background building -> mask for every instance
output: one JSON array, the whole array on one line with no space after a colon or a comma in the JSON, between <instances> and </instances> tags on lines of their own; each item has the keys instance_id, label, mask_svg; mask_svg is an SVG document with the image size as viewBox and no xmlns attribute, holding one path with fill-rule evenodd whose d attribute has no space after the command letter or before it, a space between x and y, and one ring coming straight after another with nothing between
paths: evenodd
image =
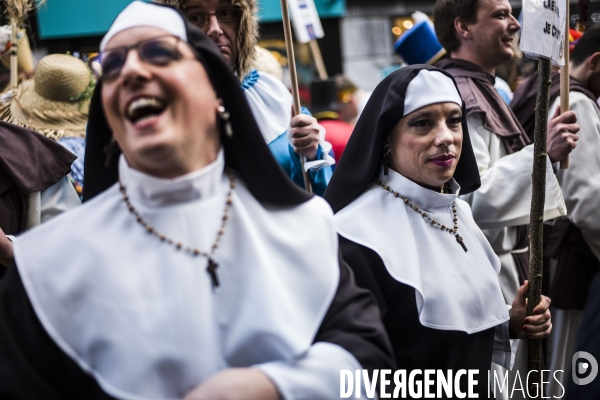
<instances>
[{"instance_id":1,"label":"background building","mask_svg":"<svg viewBox=\"0 0 600 400\"><path fill-rule=\"evenodd\" d=\"M315 0L326 36L319 41L326 67L329 75L344 73L361 87L370 91L387 74L400 66L400 59L393 53L393 45L400 34L411 26L411 14L418 10L430 15L436 0ZM48 53L63 53L68 52L93 53L97 51L100 40L114 18L131 0L49 0L31 17L30 32L31 45L37 59ZM287 64L281 21L280 0L260 0L261 44L273 52L285 68ZM296 55L301 83L306 87L316 74L307 45L296 45ZM596 14L600 19L600 0L592 0L588 14ZM515 16L520 13L521 0L511 0ZM571 15L577 14L577 0L571 0Z\"/></svg>"}]
</instances>

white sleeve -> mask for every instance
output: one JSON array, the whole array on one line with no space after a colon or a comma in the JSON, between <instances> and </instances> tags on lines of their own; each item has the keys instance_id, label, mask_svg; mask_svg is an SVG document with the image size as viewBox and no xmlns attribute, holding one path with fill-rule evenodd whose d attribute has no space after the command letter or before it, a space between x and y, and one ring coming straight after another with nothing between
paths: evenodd
<instances>
[{"instance_id":1,"label":"white sleeve","mask_svg":"<svg viewBox=\"0 0 600 400\"><path fill-rule=\"evenodd\" d=\"M69 179L66 175L60 181L48 188L40 192L40 202L39 207L40 223L43 223L59 214L77 206L82 205L78 195Z\"/></svg>"},{"instance_id":2,"label":"white sleeve","mask_svg":"<svg viewBox=\"0 0 600 400\"><path fill-rule=\"evenodd\" d=\"M284 133L290 142L290 121L292 117L292 113L293 99L288 89L278 79L267 73L259 72L255 70L249 73L242 84L246 98L267 145L271 143ZM317 171L324 167L335 164L335 159L328 154L332 147L329 142L325 141L325 129L321 127L319 146L321 146L322 158L311 161L305 161L305 171L313 170Z\"/></svg>"},{"instance_id":3,"label":"white sleeve","mask_svg":"<svg viewBox=\"0 0 600 400\"><path fill-rule=\"evenodd\" d=\"M289 362L276 361L254 366L268 376L275 384L284 400L327 400L340 398L340 370L347 370L354 371L363 368L353 355L338 345L325 342L318 342L310 347L308 351L302 358ZM354 399L355 394L351 395Z\"/></svg>"},{"instance_id":4,"label":"white sleeve","mask_svg":"<svg viewBox=\"0 0 600 400\"><path fill-rule=\"evenodd\" d=\"M600 197L600 156L597 151L600 147L600 114L595 103L580 92L570 92L571 110L575 112L581 129L578 134L579 138L577 146L569 156L569 168L557 171L557 175L564 193L565 201L569 211L568 217L581 231L584 238L597 258L600 259L600 212L597 206L597 202ZM552 114L560 102L560 96L551 107Z\"/></svg>"},{"instance_id":5,"label":"white sleeve","mask_svg":"<svg viewBox=\"0 0 600 400\"><path fill-rule=\"evenodd\" d=\"M533 145L527 146L520 151L499 158L493 163L490 154L490 139L487 144L485 138L490 138L493 134L484 127L480 115L467 116L468 127L481 178L481 187L465 199L470 203L475 221L483 229L490 229L529 224L532 189L533 151ZM566 215L566 209L559 184L554 174L550 160L547 157L546 170L546 196L544 220Z\"/></svg>"},{"instance_id":6,"label":"white sleeve","mask_svg":"<svg viewBox=\"0 0 600 400\"><path fill-rule=\"evenodd\" d=\"M293 99L290 93L284 85L273 76L253 70L247 76L242 84L245 96L255 119L267 144L268 145L288 130L292 114Z\"/></svg>"},{"instance_id":7,"label":"white sleeve","mask_svg":"<svg viewBox=\"0 0 600 400\"><path fill-rule=\"evenodd\" d=\"M319 145L321 148L321 152L322 154L320 159L316 159L312 161L306 161L304 167L305 171L307 172L310 170L317 171L322 168L327 166L331 166L335 164L335 158L331 157L329 153L332 149L332 145L328 142L325 139L326 130L323 126L319 125L320 132L320 136ZM289 132L288 130L288 141L290 141Z\"/></svg>"}]
</instances>

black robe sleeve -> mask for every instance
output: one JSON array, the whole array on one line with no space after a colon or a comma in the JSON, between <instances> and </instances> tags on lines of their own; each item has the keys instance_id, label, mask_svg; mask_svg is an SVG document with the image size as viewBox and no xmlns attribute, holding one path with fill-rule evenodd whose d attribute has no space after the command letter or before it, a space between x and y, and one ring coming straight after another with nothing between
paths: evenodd
<instances>
[{"instance_id":1,"label":"black robe sleeve","mask_svg":"<svg viewBox=\"0 0 600 400\"><path fill-rule=\"evenodd\" d=\"M587 304L585 308L578 334L575 352L584 351L591 354L599 364L600 362L600 275L597 274L590 287L589 295ZM600 376L597 376L591 383L584 385L579 385L575 384L571 376L572 372L564 371L569 374L568 379L568 384L565 397L569 400L595 400L600 398ZM576 363L577 367L582 362L587 362L591 365L589 361L582 358ZM582 375L576 374L580 378L586 378L591 372Z\"/></svg>"},{"instance_id":2,"label":"black robe sleeve","mask_svg":"<svg viewBox=\"0 0 600 400\"><path fill-rule=\"evenodd\" d=\"M0 399L46 400L85 399L107 400L113 398L102 391L95 379L86 373L56 345L48 335L35 314L24 288L17 267L8 268L0 288Z\"/></svg>"},{"instance_id":3,"label":"black robe sleeve","mask_svg":"<svg viewBox=\"0 0 600 400\"><path fill-rule=\"evenodd\" d=\"M359 361L363 368L371 372L375 369L395 369L395 362L393 357L390 343L382 323L379 311L371 293L357 286L351 270L340 257L340 276L338 288L334 298L313 342L327 342L336 344L348 351Z\"/></svg>"}]
</instances>

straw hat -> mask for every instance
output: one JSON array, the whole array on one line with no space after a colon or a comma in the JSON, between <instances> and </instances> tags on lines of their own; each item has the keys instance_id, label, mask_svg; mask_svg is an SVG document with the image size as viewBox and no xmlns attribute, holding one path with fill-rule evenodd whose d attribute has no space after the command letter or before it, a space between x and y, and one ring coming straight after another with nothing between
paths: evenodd
<instances>
[{"instance_id":1,"label":"straw hat","mask_svg":"<svg viewBox=\"0 0 600 400\"><path fill-rule=\"evenodd\" d=\"M10 102L3 106L0 110L0 119L21 126L37 131L52 139L57 140L63 137L85 137L86 126L88 117L89 104L96 82L91 71L84 62L72 56L64 54L51 54L40 60L33 79L27 80L20 84Z\"/></svg>"}]
</instances>

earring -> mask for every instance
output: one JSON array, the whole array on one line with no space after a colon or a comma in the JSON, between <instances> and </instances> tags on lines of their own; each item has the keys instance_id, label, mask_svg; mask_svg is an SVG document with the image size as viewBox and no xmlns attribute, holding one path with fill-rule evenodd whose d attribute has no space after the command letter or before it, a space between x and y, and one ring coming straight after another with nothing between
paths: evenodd
<instances>
[{"instance_id":1,"label":"earring","mask_svg":"<svg viewBox=\"0 0 600 400\"><path fill-rule=\"evenodd\" d=\"M391 152L389 148L387 148L382 158L382 163L384 171L384 175L388 175L389 166L391 158Z\"/></svg>"},{"instance_id":2,"label":"earring","mask_svg":"<svg viewBox=\"0 0 600 400\"><path fill-rule=\"evenodd\" d=\"M119 149L118 144L114 138L115 137L113 137L107 146L105 146L103 150L106 155L105 158L105 165L104 163L105 168L110 168L110 167L112 163L113 155L118 153Z\"/></svg>"},{"instance_id":3,"label":"earring","mask_svg":"<svg viewBox=\"0 0 600 400\"><path fill-rule=\"evenodd\" d=\"M221 105L217 108L218 115L224 126L225 132L227 137L230 138L233 136L233 132L230 120L230 113L226 111L224 107Z\"/></svg>"}]
</instances>

